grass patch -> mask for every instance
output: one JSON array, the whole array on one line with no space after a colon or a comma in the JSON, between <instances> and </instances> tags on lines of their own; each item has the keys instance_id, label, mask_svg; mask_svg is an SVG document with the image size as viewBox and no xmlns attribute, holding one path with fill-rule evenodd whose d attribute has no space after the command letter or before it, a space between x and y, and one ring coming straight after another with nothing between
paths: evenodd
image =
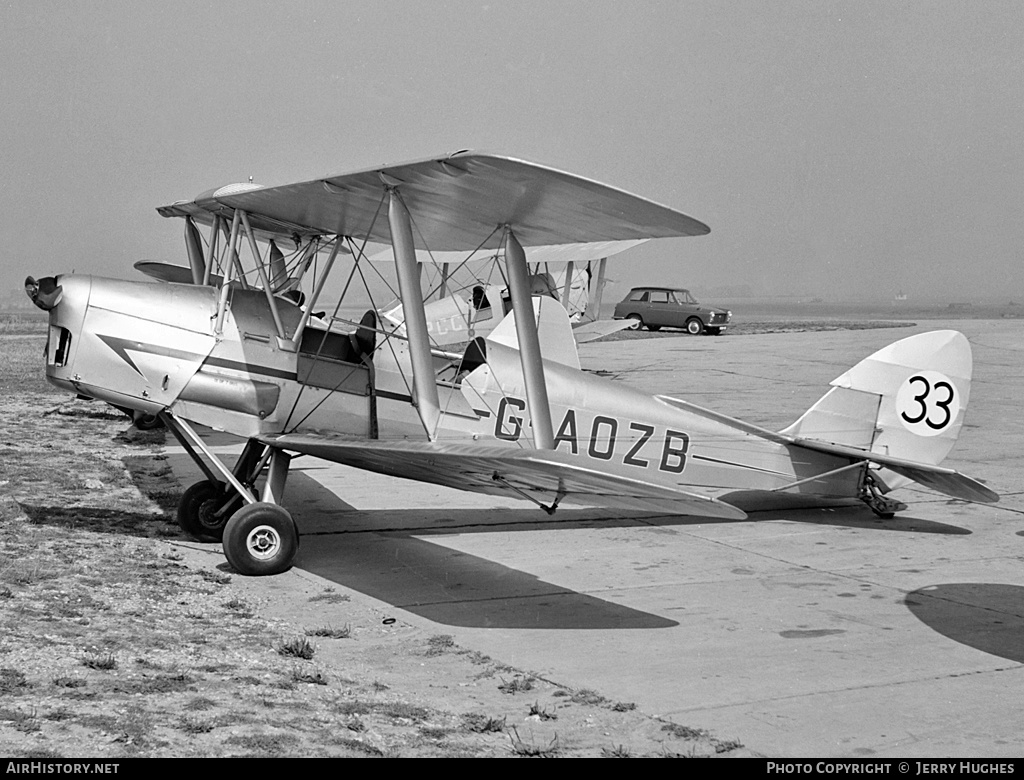
<instances>
[{"instance_id":1,"label":"grass patch","mask_svg":"<svg viewBox=\"0 0 1024 780\"><path fill-rule=\"evenodd\" d=\"M537 742L531 734L530 739L523 739L519 734L517 728L513 726L509 734L512 745L513 754L520 757L529 757L550 758L557 757L561 751L557 733L547 742Z\"/></svg>"},{"instance_id":2,"label":"grass patch","mask_svg":"<svg viewBox=\"0 0 1024 780\"><path fill-rule=\"evenodd\" d=\"M427 656L433 656L440 655L450 650L455 647L454 637L446 634L432 635L428 640Z\"/></svg>"},{"instance_id":3,"label":"grass patch","mask_svg":"<svg viewBox=\"0 0 1024 780\"><path fill-rule=\"evenodd\" d=\"M326 686L328 683L328 678L322 670L297 667L292 670L291 681L296 683L322 685Z\"/></svg>"},{"instance_id":4,"label":"grass patch","mask_svg":"<svg viewBox=\"0 0 1024 780\"><path fill-rule=\"evenodd\" d=\"M528 717L537 717L539 720L544 721L556 720L558 716L553 712L548 711L546 708L540 706L538 701L533 704L529 707Z\"/></svg>"},{"instance_id":5,"label":"grass patch","mask_svg":"<svg viewBox=\"0 0 1024 780\"><path fill-rule=\"evenodd\" d=\"M30 688L29 684L24 673L16 669L6 668L0 668L0 695L12 696L24 693Z\"/></svg>"},{"instance_id":6,"label":"grass patch","mask_svg":"<svg viewBox=\"0 0 1024 780\"><path fill-rule=\"evenodd\" d=\"M220 585L226 585L231 583L232 579L231 575L220 572L213 571L201 570L197 574L205 581Z\"/></svg>"},{"instance_id":7,"label":"grass patch","mask_svg":"<svg viewBox=\"0 0 1024 780\"><path fill-rule=\"evenodd\" d=\"M205 734L211 732L216 727L212 720L190 716L184 716L178 720L178 728L185 733L190 735Z\"/></svg>"},{"instance_id":8,"label":"grass patch","mask_svg":"<svg viewBox=\"0 0 1024 780\"><path fill-rule=\"evenodd\" d=\"M308 598L310 602L343 603L351 601L351 597L345 594L340 594L328 589L321 593Z\"/></svg>"},{"instance_id":9,"label":"grass patch","mask_svg":"<svg viewBox=\"0 0 1024 780\"><path fill-rule=\"evenodd\" d=\"M334 627L329 624L314 628L306 628L303 633L307 636L338 639L349 638L351 635L351 624L346 624L342 627Z\"/></svg>"},{"instance_id":10,"label":"grass patch","mask_svg":"<svg viewBox=\"0 0 1024 780\"><path fill-rule=\"evenodd\" d=\"M295 637L284 642L278 646L277 651L281 656L298 658L304 660L311 660L314 656L317 648L304 637Z\"/></svg>"},{"instance_id":11,"label":"grass patch","mask_svg":"<svg viewBox=\"0 0 1024 780\"><path fill-rule=\"evenodd\" d=\"M105 671L109 671L117 668L118 662L113 654L100 654L87 654L81 661L82 665L91 669Z\"/></svg>"},{"instance_id":12,"label":"grass patch","mask_svg":"<svg viewBox=\"0 0 1024 780\"><path fill-rule=\"evenodd\" d=\"M461 719L461 727L467 731L474 733L500 733L505 731L506 725L506 717L497 718L478 713L465 713Z\"/></svg>"},{"instance_id":13,"label":"grass patch","mask_svg":"<svg viewBox=\"0 0 1024 780\"><path fill-rule=\"evenodd\" d=\"M606 698L594 691L589 689L582 689L572 692L570 698L574 703L594 706L598 706L609 702Z\"/></svg>"},{"instance_id":14,"label":"grass patch","mask_svg":"<svg viewBox=\"0 0 1024 780\"><path fill-rule=\"evenodd\" d=\"M680 739L695 740L705 739L711 736L707 730L670 723L662 726L661 731L669 734Z\"/></svg>"},{"instance_id":15,"label":"grass patch","mask_svg":"<svg viewBox=\"0 0 1024 780\"><path fill-rule=\"evenodd\" d=\"M511 695L532 690L534 686L534 678L529 676L517 675L507 681L502 678L502 682L498 685L498 690L506 694Z\"/></svg>"},{"instance_id":16,"label":"grass patch","mask_svg":"<svg viewBox=\"0 0 1024 780\"><path fill-rule=\"evenodd\" d=\"M282 755L298 745L300 741L296 735L286 733L282 734L257 733L248 735L232 735L224 741L224 745L240 748L256 755Z\"/></svg>"},{"instance_id":17,"label":"grass patch","mask_svg":"<svg viewBox=\"0 0 1024 780\"><path fill-rule=\"evenodd\" d=\"M608 748L602 748L601 755L606 758L632 758L631 751L622 744Z\"/></svg>"},{"instance_id":18,"label":"grass patch","mask_svg":"<svg viewBox=\"0 0 1024 780\"><path fill-rule=\"evenodd\" d=\"M721 754L745 747L742 743L737 740L723 740L713 739L712 742L716 754Z\"/></svg>"}]
</instances>

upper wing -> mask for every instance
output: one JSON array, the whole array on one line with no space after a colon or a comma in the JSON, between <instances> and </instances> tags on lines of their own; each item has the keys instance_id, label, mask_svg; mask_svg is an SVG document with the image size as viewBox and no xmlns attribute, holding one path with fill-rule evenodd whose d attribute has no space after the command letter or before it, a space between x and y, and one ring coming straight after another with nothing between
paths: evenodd
<instances>
[{"instance_id":1,"label":"upper wing","mask_svg":"<svg viewBox=\"0 0 1024 780\"><path fill-rule=\"evenodd\" d=\"M570 458L558 452L481 446L464 443L435 443L408 441L348 441L339 437L311 434L286 434L261 438L265 443L371 471L476 492L509 497L526 494L542 504L562 500L571 503L625 509L740 520L747 518L742 510L715 499L644 481L611 474L578 465Z\"/></svg>"},{"instance_id":2,"label":"upper wing","mask_svg":"<svg viewBox=\"0 0 1024 780\"><path fill-rule=\"evenodd\" d=\"M199 195L194 201L177 203L157 209L162 216L188 216L207 224L217 215L230 217L235 209L246 210L255 231L283 235L339 234L391 244L387 215L386 186L396 186L412 217L417 247L439 250L464 251L499 246L502 225L511 225L523 247L700 235L710 232L707 226L685 214L608 185L526 161L474 152L459 152L448 156L376 168L281 186L233 185Z\"/></svg>"}]
</instances>

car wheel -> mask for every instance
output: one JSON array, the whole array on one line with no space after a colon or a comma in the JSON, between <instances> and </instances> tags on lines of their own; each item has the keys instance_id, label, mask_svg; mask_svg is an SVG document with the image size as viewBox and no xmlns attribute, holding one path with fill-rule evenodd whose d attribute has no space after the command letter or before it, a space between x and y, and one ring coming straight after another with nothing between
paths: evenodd
<instances>
[{"instance_id":1,"label":"car wheel","mask_svg":"<svg viewBox=\"0 0 1024 780\"><path fill-rule=\"evenodd\" d=\"M634 313L627 316L626 319L631 321L632 324L628 326L628 330L640 330L643 325L642 319L639 315Z\"/></svg>"},{"instance_id":2,"label":"car wheel","mask_svg":"<svg viewBox=\"0 0 1024 780\"><path fill-rule=\"evenodd\" d=\"M710 335L721 335L722 331L721 327L710 327L705 330Z\"/></svg>"},{"instance_id":3,"label":"car wheel","mask_svg":"<svg viewBox=\"0 0 1024 780\"><path fill-rule=\"evenodd\" d=\"M698 317L692 317L686 321L685 327L687 332L691 335L699 335L703 330L703 323Z\"/></svg>"}]
</instances>

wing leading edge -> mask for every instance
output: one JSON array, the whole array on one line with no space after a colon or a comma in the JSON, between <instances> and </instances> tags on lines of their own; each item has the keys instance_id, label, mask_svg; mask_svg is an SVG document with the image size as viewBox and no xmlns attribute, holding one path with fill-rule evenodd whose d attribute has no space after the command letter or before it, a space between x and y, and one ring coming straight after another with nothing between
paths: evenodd
<instances>
[{"instance_id":1,"label":"wing leading edge","mask_svg":"<svg viewBox=\"0 0 1024 780\"><path fill-rule=\"evenodd\" d=\"M230 217L235 208L247 211L255 231L281 235L339 234L391 244L384 187L396 186L412 217L417 248L446 251L466 251L496 248L501 241L500 225L511 225L523 247L704 235L710 230L705 224L681 212L605 184L526 161L482 153L460 152L447 156L370 169L281 186L233 185L157 209L163 217L188 216L208 225L217 215Z\"/></svg>"},{"instance_id":2,"label":"wing leading edge","mask_svg":"<svg viewBox=\"0 0 1024 780\"><path fill-rule=\"evenodd\" d=\"M526 495L541 504L562 500L573 504L737 520L746 519L746 513L731 505L712 498L643 481L619 476L579 466L557 452L478 446L462 443L436 443L408 441L350 441L326 435L302 434L285 434L263 438L264 443L370 471L481 493L509 497Z\"/></svg>"}]
</instances>

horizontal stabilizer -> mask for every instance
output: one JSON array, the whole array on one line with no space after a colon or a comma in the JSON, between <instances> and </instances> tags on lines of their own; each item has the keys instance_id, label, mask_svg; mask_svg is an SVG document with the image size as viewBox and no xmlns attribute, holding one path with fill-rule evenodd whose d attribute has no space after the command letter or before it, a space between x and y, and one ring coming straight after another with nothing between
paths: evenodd
<instances>
[{"instance_id":1,"label":"horizontal stabilizer","mask_svg":"<svg viewBox=\"0 0 1024 780\"><path fill-rule=\"evenodd\" d=\"M138 271L151 278L164 282L184 284L193 284L193 278L191 269L185 266L181 266L163 262L142 260L134 263L133 267ZM219 286L222 282L222 277L218 274L211 274L210 283L215 286Z\"/></svg>"},{"instance_id":2,"label":"horizontal stabilizer","mask_svg":"<svg viewBox=\"0 0 1024 780\"><path fill-rule=\"evenodd\" d=\"M712 498L636 479L624 477L577 465L572 458L559 452L480 446L462 442L355 441L336 436L313 434L285 434L261 438L268 444L374 472L491 495L530 497L543 505L563 501L574 504L736 520L745 520L746 514L736 507Z\"/></svg>"},{"instance_id":3,"label":"horizontal stabilizer","mask_svg":"<svg viewBox=\"0 0 1024 780\"><path fill-rule=\"evenodd\" d=\"M998 502L999 495L980 482L952 469L933 465L925 464L846 446L809 439L798 438L792 443L809 449L877 464L913 481L955 498L974 502L989 503Z\"/></svg>"},{"instance_id":4,"label":"horizontal stabilizer","mask_svg":"<svg viewBox=\"0 0 1024 780\"><path fill-rule=\"evenodd\" d=\"M634 322L630 320L600 320L573 327L573 334L577 344L587 343L612 334L633 326Z\"/></svg>"}]
</instances>

